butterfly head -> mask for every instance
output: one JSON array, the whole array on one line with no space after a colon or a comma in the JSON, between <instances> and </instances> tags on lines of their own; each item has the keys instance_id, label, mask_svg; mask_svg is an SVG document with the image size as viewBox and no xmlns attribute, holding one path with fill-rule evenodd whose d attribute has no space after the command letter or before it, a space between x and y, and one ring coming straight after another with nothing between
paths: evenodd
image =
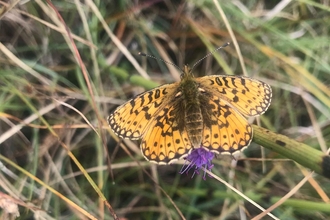
<instances>
[{"instance_id":1,"label":"butterfly head","mask_svg":"<svg viewBox=\"0 0 330 220\"><path fill-rule=\"evenodd\" d=\"M192 73L192 69L187 65L186 64L182 70L181 77L180 75L181 79L181 80L189 78L193 78L194 77Z\"/></svg>"}]
</instances>

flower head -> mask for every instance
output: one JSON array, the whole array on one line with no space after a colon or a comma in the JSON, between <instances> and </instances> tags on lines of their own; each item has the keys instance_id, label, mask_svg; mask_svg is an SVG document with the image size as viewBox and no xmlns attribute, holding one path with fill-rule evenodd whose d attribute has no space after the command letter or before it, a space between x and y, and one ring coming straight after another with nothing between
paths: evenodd
<instances>
[{"instance_id":1,"label":"flower head","mask_svg":"<svg viewBox=\"0 0 330 220\"><path fill-rule=\"evenodd\" d=\"M188 173L190 169L192 169L195 165L195 169L193 174L192 177L192 179L195 174L195 173L199 174L199 170L203 167L207 170L209 170L210 171L213 167L214 166L211 162L214 157L214 153L208 151L202 147L201 148L193 149L189 155L187 156L185 164L183 166L180 171L180 174L187 173ZM205 181L206 172L204 172L203 180L204 179Z\"/></svg>"}]
</instances>

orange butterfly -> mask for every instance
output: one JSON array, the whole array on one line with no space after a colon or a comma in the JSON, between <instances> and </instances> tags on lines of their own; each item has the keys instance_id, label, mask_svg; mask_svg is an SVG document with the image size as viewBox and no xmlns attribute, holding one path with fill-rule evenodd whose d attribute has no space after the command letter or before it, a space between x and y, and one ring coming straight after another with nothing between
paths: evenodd
<instances>
[{"instance_id":1,"label":"orange butterfly","mask_svg":"<svg viewBox=\"0 0 330 220\"><path fill-rule=\"evenodd\" d=\"M118 107L108 118L108 122L113 131L120 137L134 140L141 139L141 152L147 160L160 164L169 164L188 155L194 149L202 147L211 152L232 154L241 151L251 143L253 131L251 126L245 117L262 115L271 104L272 91L269 85L260 81L246 77L238 76L217 75L194 78L189 66L185 66L181 76L181 82L163 85L141 94Z\"/></svg>"}]
</instances>

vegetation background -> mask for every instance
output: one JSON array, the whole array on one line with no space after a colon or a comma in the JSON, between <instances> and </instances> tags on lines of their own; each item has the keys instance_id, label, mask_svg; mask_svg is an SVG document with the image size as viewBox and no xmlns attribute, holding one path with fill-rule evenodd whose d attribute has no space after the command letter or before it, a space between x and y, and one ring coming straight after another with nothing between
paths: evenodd
<instances>
[{"instance_id":1,"label":"vegetation background","mask_svg":"<svg viewBox=\"0 0 330 220\"><path fill-rule=\"evenodd\" d=\"M121 140L109 130L106 118L116 107L139 93L161 84L173 82L180 79L180 70L163 62L139 56L140 51L176 64L181 67L185 64L193 64L211 51L227 42L232 44L202 61L194 71L197 76L221 74L246 75L265 81L273 87L273 99L269 109L258 121L258 125L304 143L326 154L330 140L330 68L329 64L330 2L326 0L319 1L299 0L252 0L216 1L208 0L170 1L166 0L124 1L52 1L53 7L46 1L0 1L0 183L0 194L1 218L18 219L112 219L117 216L122 219L250 219L263 212L214 178L207 177L203 181L203 173L194 176L178 174L184 162L166 166L157 166L146 161L141 155L138 141ZM320 175L309 176L309 170L274 152L253 143L235 161L229 156L218 156L214 161L213 174L229 183L264 208L270 207L292 190L294 195L285 199L271 213L279 219L329 219L330 211L330 180ZM307 175L309 181L299 184ZM73 47L75 43L81 58ZM273 219L266 215L263 219ZM85 65L86 75L82 71ZM239 50L235 47L236 40Z\"/></svg>"}]
</instances>

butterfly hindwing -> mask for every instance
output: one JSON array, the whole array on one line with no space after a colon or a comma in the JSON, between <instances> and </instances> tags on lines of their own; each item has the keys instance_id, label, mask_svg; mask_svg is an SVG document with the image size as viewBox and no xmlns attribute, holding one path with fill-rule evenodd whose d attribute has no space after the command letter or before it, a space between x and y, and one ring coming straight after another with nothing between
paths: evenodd
<instances>
[{"instance_id":1,"label":"butterfly hindwing","mask_svg":"<svg viewBox=\"0 0 330 220\"><path fill-rule=\"evenodd\" d=\"M228 105L222 100L218 97L214 96L209 101L210 119L209 126L205 126L203 132L203 137L202 146L208 150L219 154L219 153L223 154L226 153L231 154L239 151L250 144L252 137L252 128L244 117L234 109Z\"/></svg>"},{"instance_id":2,"label":"butterfly hindwing","mask_svg":"<svg viewBox=\"0 0 330 220\"><path fill-rule=\"evenodd\" d=\"M141 149L142 153L147 160L161 164L168 164L174 162L174 161L187 155L192 148L191 144L188 138L187 132L184 128L180 126L177 120L176 114L174 114L176 105L172 103L169 107L164 107L154 119L150 122L150 127L142 137L141 145Z\"/></svg>"}]
</instances>

